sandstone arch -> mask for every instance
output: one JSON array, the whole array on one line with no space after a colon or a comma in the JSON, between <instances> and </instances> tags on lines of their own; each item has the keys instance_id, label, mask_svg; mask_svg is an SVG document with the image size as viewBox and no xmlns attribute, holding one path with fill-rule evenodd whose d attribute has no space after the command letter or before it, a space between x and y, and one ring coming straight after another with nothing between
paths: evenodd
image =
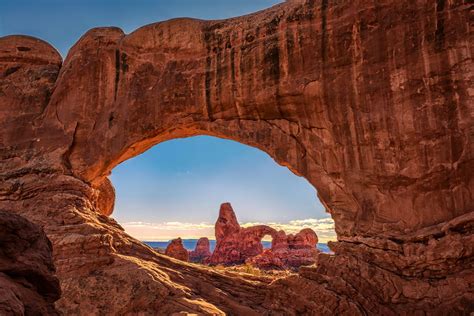
<instances>
[{"instance_id":1,"label":"sandstone arch","mask_svg":"<svg viewBox=\"0 0 474 316\"><path fill-rule=\"evenodd\" d=\"M158 308L164 313L184 310L205 312L233 310L238 313L263 312L265 307L282 312L370 312L387 314L417 310L466 313L473 303L472 236L474 173L473 157L472 38L469 27L469 4L440 1L397 2L292 0L253 15L222 21L175 20L146 26L127 36L118 28L91 29L70 51L64 63L51 45L30 37L16 36L0 38L0 172L0 208L16 212L43 226L54 245L55 260L63 291L60 308L71 313L150 311ZM339 242L332 245L336 256L320 255L320 268L303 270L299 277L282 280L268 287L261 280L255 295L248 294L251 283L217 276L213 273L154 255L151 251L123 233L122 228L102 214L111 213L114 193L105 177L115 165L166 139L202 134L234 139L264 150L280 163L308 179L318 190L320 198L335 219ZM297 298L283 289L304 283L308 289ZM146 262L147 269L136 270L137 262ZM282 302L290 300L295 303L293 311ZM114 278L123 288L116 288L109 279ZM73 300L77 294L85 298L81 303ZM218 291L231 294L224 300ZM107 302L98 298L109 293ZM205 275L206 286L198 286ZM247 300L249 308L238 303ZM316 302L315 295L326 299Z\"/></svg>"},{"instance_id":2,"label":"sandstone arch","mask_svg":"<svg viewBox=\"0 0 474 316\"><path fill-rule=\"evenodd\" d=\"M276 236L278 232L274 229L265 225L258 225L244 228L240 226L233 209L230 203L224 203L220 206L219 215L215 227L216 246L209 260L209 264L229 264L244 263L246 259L261 254L263 251L262 239L266 235Z\"/></svg>"}]
</instances>

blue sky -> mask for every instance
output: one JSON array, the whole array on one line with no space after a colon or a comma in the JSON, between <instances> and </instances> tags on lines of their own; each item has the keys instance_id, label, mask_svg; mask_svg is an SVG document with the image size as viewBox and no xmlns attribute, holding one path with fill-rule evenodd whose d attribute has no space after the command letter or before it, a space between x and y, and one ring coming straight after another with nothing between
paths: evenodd
<instances>
[{"instance_id":1,"label":"blue sky","mask_svg":"<svg viewBox=\"0 0 474 316\"><path fill-rule=\"evenodd\" d=\"M152 148L142 155L124 162L113 170L111 178L116 187L117 207L115 214L123 222L135 221L138 213L150 222L158 222L164 218L162 214L166 214L166 220L174 222L178 221L199 222L207 220L214 221L221 202L231 202L241 222L259 221L257 222L272 221L280 222L311 217L325 217L324 210L319 205L315 190L304 178L298 177L287 169L276 164L273 159L261 150L232 141L208 136L198 136L184 139L178 139L162 143Z\"/></svg>"},{"instance_id":2,"label":"blue sky","mask_svg":"<svg viewBox=\"0 0 474 316\"><path fill-rule=\"evenodd\" d=\"M334 239L332 224L316 196L314 188L304 179L293 174L286 168L279 166L265 152L231 141L204 136L173 140L156 146L140 156L125 162L114 169L111 178L117 193L116 209L113 215L129 233L141 239L160 240L180 236L184 238L204 236L212 237L213 225L217 217L220 202L231 202L240 222L246 225L264 223L292 231L305 227L314 227L322 239ZM235 1L215 0L61 0L0 0L0 35L24 34L38 37L51 43L65 57L70 47L89 29L98 26L118 26L128 33L146 24L178 17L189 17L205 19L221 19L254 12L281 2L276 0L241 0Z\"/></svg>"},{"instance_id":3,"label":"blue sky","mask_svg":"<svg viewBox=\"0 0 474 316\"><path fill-rule=\"evenodd\" d=\"M144 240L164 240L180 236L184 238L213 237L213 225L217 217L220 204L224 202L231 202L241 224L245 226L260 224L266 224L294 233L305 227L311 227L316 230L321 240L334 239L333 223L327 220L328 216L317 198L315 189L304 179L295 175L285 167L278 165L269 155L258 149L232 141L208 136L197 136L192 138L177 139L158 144L143 154L124 162L113 170L111 179L116 189L116 207L113 215L125 228L129 233Z\"/></svg>"}]
</instances>

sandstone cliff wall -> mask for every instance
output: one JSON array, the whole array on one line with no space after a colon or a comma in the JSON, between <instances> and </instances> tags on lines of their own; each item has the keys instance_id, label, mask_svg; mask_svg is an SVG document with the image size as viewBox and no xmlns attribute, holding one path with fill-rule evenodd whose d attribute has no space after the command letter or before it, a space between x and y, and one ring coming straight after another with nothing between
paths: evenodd
<instances>
[{"instance_id":1,"label":"sandstone cliff wall","mask_svg":"<svg viewBox=\"0 0 474 316\"><path fill-rule=\"evenodd\" d=\"M89 31L72 48L64 62L49 44L29 37L13 36L0 38L0 208L15 212L42 226L54 244L54 258L64 295L57 305L67 313L123 313L137 311L177 311L261 313L268 309L288 313L373 313L394 314L419 311L466 314L473 306L473 247L474 171L473 82L471 4L464 0L374 1L292 0L252 15L217 22L181 19L149 25L127 35L117 28L100 28ZM169 139L203 134L232 139L261 149L318 188L319 197L335 220L339 241L331 245L336 256L320 255L318 268L267 286L263 280L251 282L213 273L161 257L127 235L113 220L106 217L113 211L114 191L106 177L117 164ZM304 289L294 293L287 288Z\"/></svg>"}]
</instances>

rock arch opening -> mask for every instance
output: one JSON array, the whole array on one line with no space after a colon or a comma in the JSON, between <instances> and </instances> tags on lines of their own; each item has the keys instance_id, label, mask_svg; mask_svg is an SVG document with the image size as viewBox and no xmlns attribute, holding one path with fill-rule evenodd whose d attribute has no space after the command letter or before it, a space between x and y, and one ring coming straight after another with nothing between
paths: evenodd
<instances>
[{"instance_id":1,"label":"rock arch opening","mask_svg":"<svg viewBox=\"0 0 474 316\"><path fill-rule=\"evenodd\" d=\"M415 2L387 1L374 5L374 1L288 1L267 10L235 19L215 21L180 19L149 25L127 35L119 28L97 28L88 32L73 46L64 62L52 46L40 40L24 36L0 37L1 135L0 209L19 214L44 228L53 245L55 263L63 292L56 305L67 314L118 314L134 312L173 314L179 312L253 315L270 311L285 314L302 312L394 315L412 313L464 314L472 309L474 172L472 142L472 59L465 43L470 43L470 7L462 1L419 1ZM338 235L334 256L320 255L318 267L270 284L213 274L157 255L129 236L109 217L115 197L107 176L117 164L141 153L155 144L175 138L202 134L231 139L259 148L310 182L335 221Z\"/></svg>"},{"instance_id":2,"label":"rock arch opening","mask_svg":"<svg viewBox=\"0 0 474 316\"><path fill-rule=\"evenodd\" d=\"M278 165L265 153L257 149L237 142L209 136L197 136L188 138L171 140L152 147L142 154L119 165L113 170L110 178L115 188L115 209L111 216L117 220L131 235L158 248L166 248L170 240L180 237L185 248L193 251L199 238L205 237L210 240L211 251L215 246L214 224L218 217L219 204L227 200L233 204L242 227L248 227L258 225L268 225L294 234L305 228L309 227L325 236L322 241L335 240L334 228L323 224L332 220L318 199L314 188L304 179L295 175L286 168ZM272 239L263 241L264 248L271 248ZM265 236L261 236L261 242Z\"/></svg>"},{"instance_id":3,"label":"rock arch opening","mask_svg":"<svg viewBox=\"0 0 474 316\"><path fill-rule=\"evenodd\" d=\"M263 249L270 249L272 248L273 238L271 235L268 234L264 236L263 237L261 241L261 242Z\"/></svg>"}]
</instances>

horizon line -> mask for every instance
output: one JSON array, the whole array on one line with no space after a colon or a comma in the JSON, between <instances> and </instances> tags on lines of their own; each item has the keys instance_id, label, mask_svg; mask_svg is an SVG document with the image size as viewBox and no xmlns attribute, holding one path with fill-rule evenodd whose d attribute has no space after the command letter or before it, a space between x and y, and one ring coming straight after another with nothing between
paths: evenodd
<instances>
[{"instance_id":1,"label":"horizon line","mask_svg":"<svg viewBox=\"0 0 474 316\"><path fill-rule=\"evenodd\" d=\"M156 240L143 240L139 239L139 241L146 243L147 242L169 242L174 239L177 239L178 237L176 238L169 239L165 240L164 239ZM181 238L183 241L188 240L194 240L196 241L200 239L201 238ZM318 243L328 244L326 243L330 241L338 241L336 240L327 240L327 242L322 242L321 240L318 240ZM209 241L216 241L216 239L214 239L208 238ZM261 241L272 242L268 240L267 240L263 240Z\"/></svg>"}]
</instances>

